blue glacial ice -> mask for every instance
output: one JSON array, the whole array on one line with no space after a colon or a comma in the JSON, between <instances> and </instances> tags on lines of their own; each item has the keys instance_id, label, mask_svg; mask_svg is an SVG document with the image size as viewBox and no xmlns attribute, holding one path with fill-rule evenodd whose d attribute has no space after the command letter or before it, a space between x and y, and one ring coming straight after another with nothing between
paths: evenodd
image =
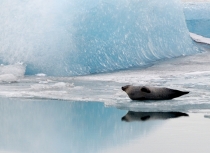
<instances>
[{"instance_id":1,"label":"blue glacial ice","mask_svg":"<svg viewBox=\"0 0 210 153\"><path fill-rule=\"evenodd\" d=\"M53 76L67 76L84 75L97 73L114 71L134 67L142 66L158 60L193 54L198 52L191 39L186 25L182 7L182 3L178 0L173 0L169 1L165 0L146 0L142 1L136 0L108 0L100 1L92 0L87 2L72 0L68 1L64 0L59 1L51 0L44 2L40 0L28 0L22 1L2 0L0 3L0 61L4 64L14 64L18 62L23 62L26 66L26 75L32 75L38 73L43 73Z\"/></svg>"},{"instance_id":2,"label":"blue glacial ice","mask_svg":"<svg viewBox=\"0 0 210 153\"><path fill-rule=\"evenodd\" d=\"M195 2L193 3L185 3L184 6L184 12L186 20L187 26L190 32L192 32L202 36L210 38L210 2L199 2L195 3Z\"/></svg>"}]
</instances>

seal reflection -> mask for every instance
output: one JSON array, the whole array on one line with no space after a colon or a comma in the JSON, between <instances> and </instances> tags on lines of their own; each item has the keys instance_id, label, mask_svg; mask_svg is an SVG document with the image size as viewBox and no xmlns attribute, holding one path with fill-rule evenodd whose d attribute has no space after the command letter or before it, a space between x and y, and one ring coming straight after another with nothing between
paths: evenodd
<instances>
[{"instance_id":1,"label":"seal reflection","mask_svg":"<svg viewBox=\"0 0 210 153\"><path fill-rule=\"evenodd\" d=\"M180 112L140 112L128 111L128 113L120 119L123 121L129 122L136 121L142 121L153 120L157 119L162 120L167 119L176 118L184 116L189 116L188 114Z\"/></svg>"}]
</instances>

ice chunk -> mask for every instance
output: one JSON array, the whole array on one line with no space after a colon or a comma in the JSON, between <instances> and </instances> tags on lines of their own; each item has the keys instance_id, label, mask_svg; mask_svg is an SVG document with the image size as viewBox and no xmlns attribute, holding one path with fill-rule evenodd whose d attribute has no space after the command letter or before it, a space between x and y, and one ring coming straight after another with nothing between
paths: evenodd
<instances>
[{"instance_id":1,"label":"ice chunk","mask_svg":"<svg viewBox=\"0 0 210 153\"><path fill-rule=\"evenodd\" d=\"M10 65L3 65L3 63L0 67L0 82L6 82L10 83L13 82L17 82L19 78L25 77L24 76L25 70L25 66L21 63L16 63L18 64Z\"/></svg>"}]
</instances>

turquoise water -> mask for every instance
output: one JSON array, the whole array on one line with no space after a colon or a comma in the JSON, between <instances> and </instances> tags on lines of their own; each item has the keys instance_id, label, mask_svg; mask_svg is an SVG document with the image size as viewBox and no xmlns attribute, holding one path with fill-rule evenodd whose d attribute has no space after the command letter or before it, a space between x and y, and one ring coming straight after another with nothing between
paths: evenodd
<instances>
[{"instance_id":1,"label":"turquoise water","mask_svg":"<svg viewBox=\"0 0 210 153\"><path fill-rule=\"evenodd\" d=\"M120 120L126 114L128 110L121 110L114 107L105 107L103 103L89 102L59 101L61 100L38 100L28 99L28 100L1 98L0 105L0 152L23 153L32 153L36 152L43 153L49 152L54 153L81 153L85 152L90 153L102 153L106 152L111 153L132 152L136 153L141 151L148 152L154 151L167 152L172 149L179 152L188 151L193 151L198 150L204 153L209 151L208 139L210 135L208 127L209 127L210 123L208 118L204 118L204 114L189 114L188 118L186 116L177 118L142 121L126 122ZM199 141L199 145L193 145Z\"/></svg>"}]
</instances>

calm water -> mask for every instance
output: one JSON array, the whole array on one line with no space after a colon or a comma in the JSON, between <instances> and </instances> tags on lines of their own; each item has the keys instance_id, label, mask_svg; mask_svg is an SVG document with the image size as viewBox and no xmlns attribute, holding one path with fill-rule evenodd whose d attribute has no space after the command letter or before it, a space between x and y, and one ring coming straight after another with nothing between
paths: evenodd
<instances>
[{"instance_id":1,"label":"calm water","mask_svg":"<svg viewBox=\"0 0 210 153\"><path fill-rule=\"evenodd\" d=\"M51 3L34 0L28 1L9 1L3 0L0 7L1 21L1 55L0 62L7 65L0 65L0 153L131 153L137 153L141 152L148 153L209 153L210 123L210 47L192 43L184 20L184 16L179 1L175 0L169 2L156 0L153 2L144 0L139 8L135 0L115 7L106 3L102 3L93 9L88 10L96 5L94 0L83 5L74 0L59 2L55 0ZM126 84L139 85L163 86L191 92L189 94L172 100L161 101L133 102L128 97L120 88ZM201 14L195 11L188 10L185 14L189 15L186 21L191 32L209 37L209 26L208 7L204 4L204 9L200 7ZM97 72L105 72L146 64L151 64L144 67L122 71L75 77L55 77L79 74L93 74ZM41 72L52 76L41 74L28 76L24 74L35 74ZM178 58L178 56L191 55L191 53L199 53L189 56ZM198 15L199 19L190 18ZM164 62L165 58L173 58ZM141 14L142 18L138 15L138 21L136 14ZM152 63L159 59L163 61ZM118 52L113 54L112 49ZM20 65L19 61L25 63ZM203 18L204 14L208 19ZM79 9L82 13L78 14ZM109 20L113 17L113 21Z\"/></svg>"},{"instance_id":2,"label":"calm water","mask_svg":"<svg viewBox=\"0 0 210 153\"><path fill-rule=\"evenodd\" d=\"M209 151L210 148L209 143L210 131L209 133L210 121L208 114L204 117L204 114L194 114L190 113L188 117L184 116L179 118L163 119L166 116L171 116L169 115L162 115L162 119L153 120L154 114L148 113L147 116L151 114L151 118L129 122L122 121L121 119L129 110L122 110L111 107L105 107L103 103L91 102L79 102L52 100L33 100L27 99L23 100L17 99L10 99L0 98L0 152L3 153L38 153L81 153L85 152L90 153L97 153L106 152L110 153L135 152L166 152L200 152L204 153Z\"/></svg>"}]
</instances>

